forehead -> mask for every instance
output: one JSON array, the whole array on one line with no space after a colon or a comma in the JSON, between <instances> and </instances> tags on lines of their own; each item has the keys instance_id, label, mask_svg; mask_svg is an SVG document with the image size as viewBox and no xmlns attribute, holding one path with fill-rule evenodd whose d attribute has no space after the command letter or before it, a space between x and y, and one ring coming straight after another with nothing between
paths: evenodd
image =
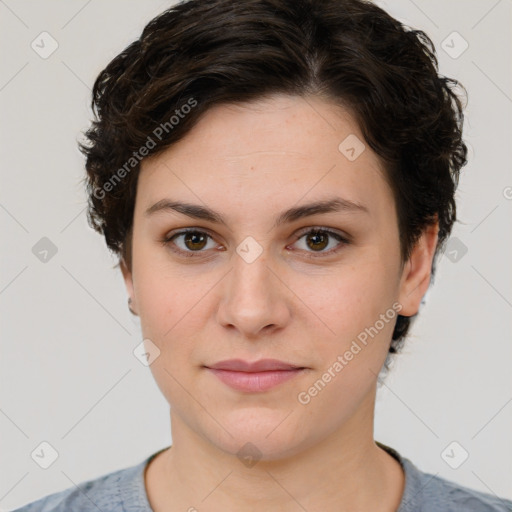
<instances>
[{"instance_id":1,"label":"forehead","mask_svg":"<svg viewBox=\"0 0 512 512\"><path fill-rule=\"evenodd\" d=\"M245 104L225 104L213 106L181 140L157 156L142 162L137 195L141 206L147 207L166 196L211 204L217 207L266 208L272 205L280 206L320 199L335 194L354 202L367 204L374 215L387 213L395 207L380 159L365 142L355 118L345 108L315 97L275 96Z\"/></svg>"}]
</instances>

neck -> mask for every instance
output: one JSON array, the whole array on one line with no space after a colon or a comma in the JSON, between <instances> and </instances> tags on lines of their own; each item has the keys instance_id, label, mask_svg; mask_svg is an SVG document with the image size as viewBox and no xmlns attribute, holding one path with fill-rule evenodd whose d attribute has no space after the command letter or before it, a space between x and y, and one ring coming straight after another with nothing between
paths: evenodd
<instances>
[{"instance_id":1,"label":"neck","mask_svg":"<svg viewBox=\"0 0 512 512\"><path fill-rule=\"evenodd\" d=\"M403 493L404 477L400 464L393 457L376 445L373 439L373 416L374 394L373 399L345 424L327 437L295 451L292 455L272 460L261 459L253 465L244 465L235 453L228 453L194 431L176 414L171 416L173 446L157 457L151 475L148 468L147 479L148 496L154 511L169 510L169 504L175 504L175 510L211 510L294 511L299 510L350 511L357 510L386 511L397 510Z\"/></svg>"}]
</instances>

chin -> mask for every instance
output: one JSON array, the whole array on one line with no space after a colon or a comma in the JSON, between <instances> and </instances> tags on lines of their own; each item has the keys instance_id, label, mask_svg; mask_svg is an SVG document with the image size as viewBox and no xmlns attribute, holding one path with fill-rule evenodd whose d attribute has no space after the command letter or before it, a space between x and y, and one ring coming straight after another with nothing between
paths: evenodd
<instances>
[{"instance_id":1,"label":"chin","mask_svg":"<svg viewBox=\"0 0 512 512\"><path fill-rule=\"evenodd\" d=\"M214 431L207 432L203 431L203 436L207 438L219 449L230 455L238 457L243 464L245 460L252 461L256 460L267 461L277 460L292 456L303 450L308 443L305 437L304 421L299 426L291 413L287 418L291 409L272 411L267 415L260 410L249 411L245 408L245 416L243 411L239 410L237 414L223 420L219 417L219 421L222 425L226 425L227 432L223 429L219 429L217 423ZM246 466L251 467L249 462Z\"/></svg>"}]
</instances>

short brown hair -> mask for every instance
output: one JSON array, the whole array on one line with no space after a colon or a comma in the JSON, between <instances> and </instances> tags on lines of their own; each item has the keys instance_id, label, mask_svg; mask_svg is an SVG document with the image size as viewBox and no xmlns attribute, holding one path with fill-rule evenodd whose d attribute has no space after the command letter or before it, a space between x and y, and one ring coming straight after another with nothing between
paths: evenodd
<instances>
[{"instance_id":1,"label":"short brown hair","mask_svg":"<svg viewBox=\"0 0 512 512\"><path fill-rule=\"evenodd\" d=\"M406 27L369 0L189 0L175 5L149 22L139 38L113 59L94 82L92 105L95 117L80 148L86 157L87 185L89 200L88 218L92 227L104 235L108 247L131 266L131 233L138 174L141 160L174 144L190 131L206 111L215 104L248 102L276 93L305 96L314 95L336 102L354 114L366 142L383 160L397 207L402 262L407 260L415 243L427 225L439 221L439 236L436 256L448 237L456 218L455 192L461 168L466 164L467 149L462 139L463 107L455 91L458 81L439 75L434 45L424 32ZM390 354L398 351L408 331L412 317L398 316L389 350Z\"/></svg>"}]
</instances>

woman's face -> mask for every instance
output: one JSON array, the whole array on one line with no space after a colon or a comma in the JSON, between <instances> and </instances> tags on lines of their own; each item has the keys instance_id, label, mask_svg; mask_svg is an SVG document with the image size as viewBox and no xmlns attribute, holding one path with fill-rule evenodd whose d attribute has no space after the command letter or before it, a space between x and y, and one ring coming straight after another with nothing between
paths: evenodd
<instances>
[{"instance_id":1,"label":"woman's face","mask_svg":"<svg viewBox=\"0 0 512 512\"><path fill-rule=\"evenodd\" d=\"M398 311L407 316L416 313L428 283L435 233L425 239L402 270L395 203L377 155L367 146L354 119L344 111L319 99L279 96L242 106L224 105L211 108L186 137L160 155L143 161L139 176L134 217L131 273L122 266L133 309L139 314L147 350L159 354L150 367L158 385L171 406L173 428L183 428L233 455L249 441L268 460L298 453L337 432L354 435L371 430L376 379L386 357ZM208 367L232 358L252 362L264 359L276 359L303 370L253 374L211 371ZM340 201L330 212L294 210L316 203ZM177 202L195 206L187 210L170 206ZM219 376L239 377L239 387ZM268 380L289 376L271 387ZM206 208L216 215L212 220L204 215Z\"/></svg>"}]
</instances>

